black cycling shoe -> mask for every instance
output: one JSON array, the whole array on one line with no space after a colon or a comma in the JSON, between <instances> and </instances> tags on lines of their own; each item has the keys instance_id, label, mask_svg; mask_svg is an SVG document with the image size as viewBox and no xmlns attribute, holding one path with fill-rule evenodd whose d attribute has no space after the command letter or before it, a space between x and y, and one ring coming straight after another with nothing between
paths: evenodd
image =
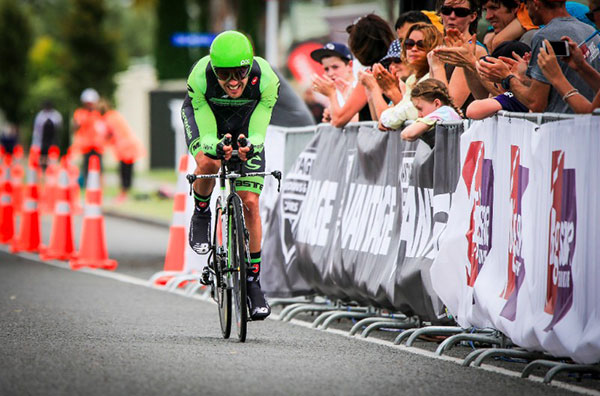
<instances>
[{"instance_id":1,"label":"black cycling shoe","mask_svg":"<svg viewBox=\"0 0 600 396\"><path fill-rule=\"evenodd\" d=\"M204 255L210 251L210 238L211 218L211 214L210 210L201 210L196 207L190 221L189 238L189 245L197 254Z\"/></svg>"},{"instance_id":2,"label":"black cycling shoe","mask_svg":"<svg viewBox=\"0 0 600 396\"><path fill-rule=\"evenodd\" d=\"M255 281L247 281L247 287L248 307L250 312L250 316L251 320L263 320L269 316L271 312L271 309L265 298L260 286L259 282Z\"/></svg>"}]
</instances>

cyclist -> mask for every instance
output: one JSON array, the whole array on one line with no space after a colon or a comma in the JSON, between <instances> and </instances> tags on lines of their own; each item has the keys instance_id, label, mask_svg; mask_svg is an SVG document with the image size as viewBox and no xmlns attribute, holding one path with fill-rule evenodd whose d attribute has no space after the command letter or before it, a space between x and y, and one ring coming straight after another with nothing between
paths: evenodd
<instances>
[{"instance_id":1,"label":"cyclist","mask_svg":"<svg viewBox=\"0 0 600 396\"><path fill-rule=\"evenodd\" d=\"M279 93L279 80L269 64L262 58L253 56L253 48L248 38L240 32L226 31L217 36L211 45L209 54L201 59L194 65L188 78L187 92L182 109L187 145L197 164L195 174L215 174L220 166L219 159L230 160L233 150L237 149L245 170L249 172L261 172L265 170L264 142L267 127ZM253 320L265 319L270 313L270 308L260 287L261 252L262 229L259 208L259 196L263 187L263 177L243 177L236 180L236 189L244 204L244 216L249 235L249 245L251 260L248 264L247 279L247 290L250 315ZM210 197L215 184L214 179L198 179L193 185L195 209L191 219L189 238L190 245L197 254L206 254L210 249ZM239 147L238 139L247 137L248 143L245 147ZM224 137L229 137L232 143L225 146ZM208 268L204 268L204 282L207 281Z\"/></svg>"}]
</instances>

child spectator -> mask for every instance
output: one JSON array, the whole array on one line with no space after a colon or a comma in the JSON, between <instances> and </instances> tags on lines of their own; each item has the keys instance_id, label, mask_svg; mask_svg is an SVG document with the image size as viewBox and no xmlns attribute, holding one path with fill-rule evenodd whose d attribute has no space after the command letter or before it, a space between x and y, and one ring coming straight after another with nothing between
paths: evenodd
<instances>
[{"instance_id":1,"label":"child spectator","mask_svg":"<svg viewBox=\"0 0 600 396\"><path fill-rule=\"evenodd\" d=\"M402 140L413 141L418 138L421 139L433 149L435 142L435 126L438 121L453 121L462 119L460 110L454 106L451 99L447 88L443 82L433 79L427 79L416 85L411 94L411 100L418 112L418 117L415 122L403 129L401 133Z\"/></svg>"},{"instance_id":2,"label":"child spectator","mask_svg":"<svg viewBox=\"0 0 600 396\"><path fill-rule=\"evenodd\" d=\"M370 67L384 57L391 43L394 39L394 34L391 28L385 20L374 14L369 14L356 20L353 24L348 26L346 30L349 34L348 44L351 51L357 60L364 66ZM335 91L320 81L315 79L312 89L329 97L330 101L329 111L331 118L331 124L335 127L342 127L352 120L355 114L359 113L359 121L373 120L367 101L367 95L363 84L357 84L343 106L339 105Z\"/></svg>"},{"instance_id":3,"label":"child spectator","mask_svg":"<svg viewBox=\"0 0 600 396\"><path fill-rule=\"evenodd\" d=\"M382 130L398 129L407 120L413 120L417 118L417 111L410 99L412 88L421 81L429 78L429 65L427 59L427 54L442 42L442 37L439 31L431 24L415 24L408 31L408 38L402 43L402 61L408 64L412 70L412 74L406 81L406 87L401 101L393 107L383 111L380 118L379 127Z\"/></svg>"},{"instance_id":4,"label":"child spectator","mask_svg":"<svg viewBox=\"0 0 600 396\"><path fill-rule=\"evenodd\" d=\"M335 88L337 99L339 106L343 106L356 84L356 80L353 73L353 57L348 47L343 44L334 42L326 43L322 48L312 51L310 55L312 59L318 62L322 65L325 72L323 76L313 76L313 84L326 87L323 91L329 92L330 89ZM358 115L355 115L351 121L358 121ZM324 119L327 123L330 119Z\"/></svg>"}]
</instances>

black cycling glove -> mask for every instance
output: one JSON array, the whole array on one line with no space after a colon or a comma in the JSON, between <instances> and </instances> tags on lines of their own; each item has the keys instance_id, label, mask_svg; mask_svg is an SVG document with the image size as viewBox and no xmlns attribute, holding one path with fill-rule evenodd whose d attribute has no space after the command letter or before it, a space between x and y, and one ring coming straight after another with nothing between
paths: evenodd
<instances>
[{"instance_id":1,"label":"black cycling glove","mask_svg":"<svg viewBox=\"0 0 600 396\"><path fill-rule=\"evenodd\" d=\"M217 157L221 158L223 157L225 153L223 149L225 145L226 146L230 146L231 144L231 138L227 137L224 137L216 146L216 151Z\"/></svg>"}]
</instances>

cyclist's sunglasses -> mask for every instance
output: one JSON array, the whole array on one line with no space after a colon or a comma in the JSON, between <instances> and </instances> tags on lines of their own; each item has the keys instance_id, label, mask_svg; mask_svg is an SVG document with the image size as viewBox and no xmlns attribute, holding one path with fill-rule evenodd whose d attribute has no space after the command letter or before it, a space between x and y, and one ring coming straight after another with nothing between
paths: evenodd
<instances>
[{"instance_id":1,"label":"cyclist's sunglasses","mask_svg":"<svg viewBox=\"0 0 600 396\"><path fill-rule=\"evenodd\" d=\"M404 43L406 50L410 50L411 49L416 45L418 49L423 50L427 49L422 39L417 41L411 39L407 39L403 41L405 42Z\"/></svg>"},{"instance_id":2,"label":"cyclist's sunglasses","mask_svg":"<svg viewBox=\"0 0 600 396\"><path fill-rule=\"evenodd\" d=\"M470 9L465 7L460 7L442 6L440 10L441 14L446 16L450 16L453 12L455 13L456 17L466 17L474 12Z\"/></svg>"},{"instance_id":3,"label":"cyclist's sunglasses","mask_svg":"<svg viewBox=\"0 0 600 396\"><path fill-rule=\"evenodd\" d=\"M594 20L594 13L596 12L600 12L600 7L596 7L596 8L585 14L588 19L593 22Z\"/></svg>"},{"instance_id":4,"label":"cyclist's sunglasses","mask_svg":"<svg viewBox=\"0 0 600 396\"><path fill-rule=\"evenodd\" d=\"M241 81L248 76L250 70L250 66L239 66L241 67L224 68L214 67L213 70L217 78L222 81L227 82L233 79L237 81Z\"/></svg>"}]
</instances>

